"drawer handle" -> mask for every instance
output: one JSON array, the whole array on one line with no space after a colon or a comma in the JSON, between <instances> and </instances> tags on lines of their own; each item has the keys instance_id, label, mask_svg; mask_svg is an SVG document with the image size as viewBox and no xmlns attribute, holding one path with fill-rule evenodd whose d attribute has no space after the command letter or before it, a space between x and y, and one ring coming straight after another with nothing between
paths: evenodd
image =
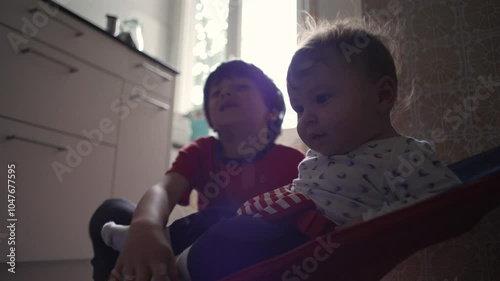
<instances>
[{"instance_id":1,"label":"drawer handle","mask_svg":"<svg viewBox=\"0 0 500 281\"><path fill-rule=\"evenodd\" d=\"M84 35L84 32L62 21L61 20L54 17L49 16L48 14L39 9L40 8L35 7L28 10L30 14L35 14L33 13L39 12L47 14L50 18L52 20L59 23L59 24L64 26L69 29L75 32L75 37L79 37Z\"/></svg>"},{"instance_id":2,"label":"drawer handle","mask_svg":"<svg viewBox=\"0 0 500 281\"><path fill-rule=\"evenodd\" d=\"M159 69L154 66L144 62L137 64L138 69L139 68L143 68L148 71L162 78L167 81L171 81L172 80L172 76L165 72Z\"/></svg>"},{"instance_id":3,"label":"drawer handle","mask_svg":"<svg viewBox=\"0 0 500 281\"><path fill-rule=\"evenodd\" d=\"M158 107L159 109L164 110L168 110L170 109L170 105L164 102L146 95L133 95L132 94L131 99L135 100L137 99L145 102Z\"/></svg>"},{"instance_id":4,"label":"drawer handle","mask_svg":"<svg viewBox=\"0 0 500 281\"><path fill-rule=\"evenodd\" d=\"M37 144L57 149L59 151L64 151L68 150L64 147L47 143L39 141L13 135L8 135L7 137L6 135L6 140L18 140L31 143Z\"/></svg>"},{"instance_id":5,"label":"drawer handle","mask_svg":"<svg viewBox=\"0 0 500 281\"><path fill-rule=\"evenodd\" d=\"M69 73L73 73L78 72L78 69L57 59L51 57L38 51L31 48L25 48L21 50L22 55L30 52L39 56L54 63L64 66L66 68L68 68L69 72Z\"/></svg>"}]
</instances>

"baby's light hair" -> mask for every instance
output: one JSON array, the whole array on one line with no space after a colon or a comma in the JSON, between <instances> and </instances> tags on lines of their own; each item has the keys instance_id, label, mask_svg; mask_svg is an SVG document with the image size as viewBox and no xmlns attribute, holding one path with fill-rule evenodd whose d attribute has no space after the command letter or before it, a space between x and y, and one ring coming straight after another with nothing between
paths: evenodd
<instances>
[{"instance_id":1,"label":"baby's light hair","mask_svg":"<svg viewBox=\"0 0 500 281\"><path fill-rule=\"evenodd\" d=\"M392 78L398 87L399 59L398 41L400 42L398 26L393 26L391 22L384 24L377 23L375 19L367 16L363 18L345 18L332 21L322 20L315 20L310 17L306 18L305 22L299 29L299 47L293 56L288 69L287 78L288 87L295 88L296 78L307 72L307 65L304 70L304 62L308 61L313 64L326 61L327 54L334 52L341 57L345 66L362 72L368 80L375 82L384 76ZM398 100L399 104L409 102Z\"/></svg>"}]
</instances>

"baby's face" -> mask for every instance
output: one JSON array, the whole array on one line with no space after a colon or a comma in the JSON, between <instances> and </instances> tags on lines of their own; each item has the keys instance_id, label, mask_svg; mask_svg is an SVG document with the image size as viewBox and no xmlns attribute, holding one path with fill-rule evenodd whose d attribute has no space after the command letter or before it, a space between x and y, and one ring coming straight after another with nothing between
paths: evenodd
<instances>
[{"instance_id":1,"label":"baby's face","mask_svg":"<svg viewBox=\"0 0 500 281\"><path fill-rule=\"evenodd\" d=\"M297 112L298 120L297 130L300 137L308 147L324 155L334 155L347 153L375 136L380 127L380 119L377 113L377 98L376 87L361 74L355 72L355 68L350 66L345 62L338 61L342 59L332 55L330 59L320 62L305 61L297 68L306 72L293 78L294 86L289 86L288 90L292 108Z\"/></svg>"}]
</instances>

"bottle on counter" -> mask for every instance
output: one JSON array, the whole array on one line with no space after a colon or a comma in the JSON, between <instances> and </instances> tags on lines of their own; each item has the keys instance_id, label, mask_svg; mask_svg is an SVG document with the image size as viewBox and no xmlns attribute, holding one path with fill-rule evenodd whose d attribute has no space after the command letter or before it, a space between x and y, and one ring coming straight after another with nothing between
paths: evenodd
<instances>
[{"instance_id":1,"label":"bottle on counter","mask_svg":"<svg viewBox=\"0 0 500 281\"><path fill-rule=\"evenodd\" d=\"M119 33L119 21L117 16L109 14L106 15L107 19L107 24L106 31L111 35L114 37L116 37Z\"/></svg>"},{"instance_id":2,"label":"bottle on counter","mask_svg":"<svg viewBox=\"0 0 500 281\"><path fill-rule=\"evenodd\" d=\"M144 46L144 42L142 32L142 25L137 19L133 18L124 20L121 24L117 16L109 14L107 14L107 23L106 32L115 37L116 37L126 44L143 52Z\"/></svg>"},{"instance_id":3,"label":"bottle on counter","mask_svg":"<svg viewBox=\"0 0 500 281\"><path fill-rule=\"evenodd\" d=\"M143 51L144 47L144 42L142 32L142 26L140 22L136 19L134 18L130 18L132 19L128 19L124 20L120 26L120 30L121 32L119 36L121 38L122 36L126 39L125 42L131 40L135 48L139 50L139 51Z\"/></svg>"}]
</instances>

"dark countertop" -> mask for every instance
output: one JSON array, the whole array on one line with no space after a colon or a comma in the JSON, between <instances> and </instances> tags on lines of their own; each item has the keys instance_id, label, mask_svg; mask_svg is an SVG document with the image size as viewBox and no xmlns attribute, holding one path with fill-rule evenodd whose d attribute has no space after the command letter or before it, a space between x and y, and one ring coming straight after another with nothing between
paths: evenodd
<instances>
[{"instance_id":1,"label":"dark countertop","mask_svg":"<svg viewBox=\"0 0 500 281\"><path fill-rule=\"evenodd\" d=\"M57 3L50 0L42 0L43 2L47 2L48 4L52 5L62 12L74 18L84 24L88 25L88 26L122 44L122 45L139 54L172 71L177 74L179 74L179 72L176 68L169 64L161 61L124 43L124 42L113 36L108 33L96 25L90 22L78 15L62 6Z\"/></svg>"}]
</instances>

